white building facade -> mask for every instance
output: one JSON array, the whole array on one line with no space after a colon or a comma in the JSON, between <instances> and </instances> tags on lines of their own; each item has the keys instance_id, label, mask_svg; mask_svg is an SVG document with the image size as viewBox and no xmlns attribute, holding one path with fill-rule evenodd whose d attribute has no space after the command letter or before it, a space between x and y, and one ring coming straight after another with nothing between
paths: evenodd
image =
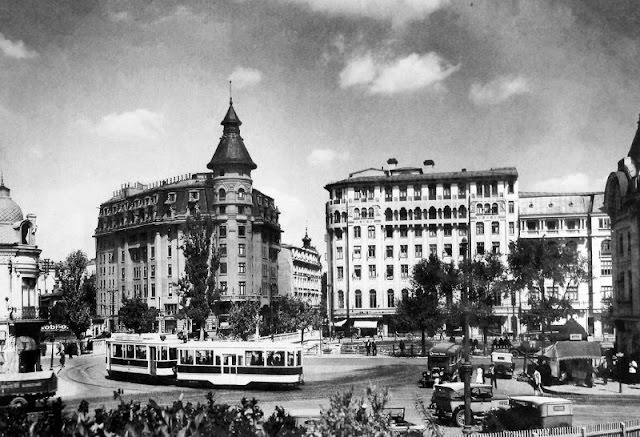
<instances>
[{"instance_id":1,"label":"white building facade","mask_svg":"<svg viewBox=\"0 0 640 437\"><path fill-rule=\"evenodd\" d=\"M311 240L306 233L303 242L303 246L299 247L287 244L281 244L281 251L278 255L278 287L281 296L287 295L304 300L313 306L318 307L321 301L321 282L322 270L321 257L315 247L311 246Z\"/></svg>"}]
</instances>

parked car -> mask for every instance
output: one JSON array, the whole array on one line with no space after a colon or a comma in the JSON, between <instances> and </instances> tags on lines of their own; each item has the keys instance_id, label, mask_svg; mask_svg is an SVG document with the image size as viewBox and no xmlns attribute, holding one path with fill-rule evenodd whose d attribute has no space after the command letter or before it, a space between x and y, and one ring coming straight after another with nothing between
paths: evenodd
<instances>
[{"instance_id":1,"label":"parked car","mask_svg":"<svg viewBox=\"0 0 640 437\"><path fill-rule=\"evenodd\" d=\"M425 388L430 388L439 383L446 381L450 381L454 379L463 360L462 355L463 350L461 345L448 342L443 342L432 347L428 354L427 370L423 372L420 385Z\"/></svg>"},{"instance_id":2,"label":"parked car","mask_svg":"<svg viewBox=\"0 0 640 437\"><path fill-rule=\"evenodd\" d=\"M572 427L573 409L572 401L562 398L557 397L529 396L515 396L510 399L510 408L492 412L486 418L483 431L490 432L494 432L506 430L510 431L562 427Z\"/></svg>"},{"instance_id":3,"label":"parked car","mask_svg":"<svg viewBox=\"0 0 640 437\"><path fill-rule=\"evenodd\" d=\"M405 436L422 435L426 428L423 424L415 424L405 420L405 408L401 407L397 407L395 408L384 408L383 413L388 415L391 420L391 430L394 436Z\"/></svg>"},{"instance_id":4,"label":"parked car","mask_svg":"<svg viewBox=\"0 0 640 437\"><path fill-rule=\"evenodd\" d=\"M515 364L513 360L513 356L511 353L499 352L491 352L491 361L494 366L494 372L497 378L501 378L512 379L515 368Z\"/></svg>"},{"instance_id":5,"label":"parked car","mask_svg":"<svg viewBox=\"0 0 640 437\"><path fill-rule=\"evenodd\" d=\"M461 427L465 425L464 398L464 383L460 382L453 383L434 384L434 391L431 400L430 408L434 409L437 417L444 421L451 420L454 425ZM498 394L493 394L492 386L487 384L481 384L473 383L470 388L471 402L471 409L474 420L484 417L490 411L494 409L509 408L509 399L506 395Z\"/></svg>"}]
</instances>

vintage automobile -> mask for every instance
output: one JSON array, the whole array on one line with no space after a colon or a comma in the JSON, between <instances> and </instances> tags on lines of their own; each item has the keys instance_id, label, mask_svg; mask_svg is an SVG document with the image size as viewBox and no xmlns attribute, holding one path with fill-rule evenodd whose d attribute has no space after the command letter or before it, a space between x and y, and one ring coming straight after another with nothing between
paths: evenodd
<instances>
[{"instance_id":1,"label":"vintage automobile","mask_svg":"<svg viewBox=\"0 0 640 437\"><path fill-rule=\"evenodd\" d=\"M432 395L430 408L435 409L435 415L440 419L444 421L451 420L454 425L461 427L465 425L464 400L464 383L460 382L453 383L434 384L434 391ZM473 383L470 388L471 404L471 409L474 420L484 417L489 411L504 408L509 408L509 399L506 395L498 394L493 394L492 386L487 384L481 384Z\"/></svg>"},{"instance_id":2,"label":"vintage automobile","mask_svg":"<svg viewBox=\"0 0 640 437\"><path fill-rule=\"evenodd\" d=\"M37 400L46 399L55 395L57 390L57 375L52 371L35 371L37 372L17 373L8 373L0 374L0 405L7 405L11 407L20 407L29 405L33 406Z\"/></svg>"},{"instance_id":3,"label":"vintage automobile","mask_svg":"<svg viewBox=\"0 0 640 437\"><path fill-rule=\"evenodd\" d=\"M444 342L434 345L429 352L428 357L427 370L423 372L420 385L425 388L431 388L435 384L447 381L450 381L454 379L462 362L462 346L451 342Z\"/></svg>"},{"instance_id":4,"label":"vintage automobile","mask_svg":"<svg viewBox=\"0 0 640 437\"><path fill-rule=\"evenodd\" d=\"M497 378L501 378L512 379L515 368L515 364L513 360L513 356L511 353L501 352L491 352L491 362L494 366L494 372Z\"/></svg>"},{"instance_id":5,"label":"vintage automobile","mask_svg":"<svg viewBox=\"0 0 640 437\"><path fill-rule=\"evenodd\" d=\"M515 431L519 430L564 427L572 427L573 408L572 401L562 398L557 397L529 396L514 396L509 400L510 408L506 410L495 411L486 418L484 430L488 432L492 432L503 430Z\"/></svg>"},{"instance_id":6,"label":"vintage automobile","mask_svg":"<svg viewBox=\"0 0 640 437\"><path fill-rule=\"evenodd\" d=\"M426 428L423 424L415 424L406 420L405 419L405 408L401 407L397 407L393 408L384 408L383 413L388 415L391 421L391 431L394 436L399 436L422 435Z\"/></svg>"}]
</instances>

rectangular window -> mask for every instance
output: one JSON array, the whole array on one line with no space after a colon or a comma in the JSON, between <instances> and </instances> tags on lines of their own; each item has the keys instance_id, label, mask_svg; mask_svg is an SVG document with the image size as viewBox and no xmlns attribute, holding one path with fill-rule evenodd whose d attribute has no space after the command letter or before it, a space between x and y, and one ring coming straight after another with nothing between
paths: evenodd
<instances>
[{"instance_id":1,"label":"rectangular window","mask_svg":"<svg viewBox=\"0 0 640 437\"><path fill-rule=\"evenodd\" d=\"M168 285L168 297L170 297L170 299L173 295L173 285L174 284L170 283Z\"/></svg>"},{"instance_id":2,"label":"rectangular window","mask_svg":"<svg viewBox=\"0 0 640 437\"><path fill-rule=\"evenodd\" d=\"M400 237L406 238L407 236L408 238L408 229L406 225L401 225L400 228Z\"/></svg>"},{"instance_id":3,"label":"rectangular window","mask_svg":"<svg viewBox=\"0 0 640 437\"><path fill-rule=\"evenodd\" d=\"M435 225L429 225L429 237L436 237L437 235L437 229Z\"/></svg>"},{"instance_id":4,"label":"rectangular window","mask_svg":"<svg viewBox=\"0 0 640 437\"><path fill-rule=\"evenodd\" d=\"M246 245L244 244L239 244L238 247L238 255L241 256L245 256L246 254Z\"/></svg>"},{"instance_id":5,"label":"rectangular window","mask_svg":"<svg viewBox=\"0 0 640 437\"><path fill-rule=\"evenodd\" d=\"M374 265L370 265L368 266L369 272L369 278L375 278L377 277L376 266Z\"/></svg>"},{"instance_id":6,"label":"rectangular window","mask_svg":"<svg viewBox=\"0 0 640 437\"><path fill-rule=\"evenodd\" d=\"M612 260L602 260L601 263L601 276L611 276L612 272Z\"/></svg>"},{"instance_id":7,"label":"rectangular window","mask_svg":"<svg viewBox=\"0 0 640 437\"><path fill-rule=\"evenodd\" d=\"M436 186L434 185L429 185L428 188L428 199L431 200L436 200Z\"/></svg>"},{"instance_id":8,"label":"rectangular window","mask_svg":"<svg viewBox=\"0 0 640 437\"><path fill-rule=\"evenodd\" d=\"M225 262L221 262L219 266L220 274L227 274L227 263Z\"/></svg>"},{"instance_id":9,"label":"rectangular window","mask_svg":"<svg viewBox=\"0 0 640 437\"><path fill-rule=\"evenodd\" d=\"M157 284L153 283L151 285L151 298L155 298L156 296L156 285Z\"/></svg>"},{"instance_id":10,"label":"rectangular window","mask_svg":"<svg viewBox=\"0 0 640 437\"><path fill-rule=\"evenodd\" d=\"M361 257L361 246L354 246L353 254L353 258L356 259L360 259Z\"/></svg>"},{"instance_id":11,"label":"rectangular window","mask_svg":"<svg viewBox=\"0 0 640 437\"><path fill-rule=\"evenodd\" d=\"M368 238L371 239L375 239L375 227L373 226L369 226L368 229Z\"/></svg>"},{"instance_id":12,"label":"rectangular window","mask_svg":"<svg viewBox=\"0 0 640 437\"><path fill-rule=\"evenodd\" d=\"M167 252L167 257L171 258L172 256L172 247L171 242L168 243Z\"/></svg>"},{"instance_id":13,"label":"rectangular window","mask_svg":"<svg viewBox=\"0 0 640 437\"><path fill-rule=\"evenodd\" d=\"M354 238L358 239L361 238L361 230L360 226L355 226L354 229Z\"/></svg>"},{"instance_id":14,"label":"rectangular window","mask_svg":"<svg viewBox=\"0 0 640 437\"><path fill-rule=\"evenodd\" d=\"M444 235L445 236L452 236L452 227L450 224L446 224L443 229Z\"/></svg>"},{"instance_id":15,"label":"rectangular window","mask_svg":"<svg viewBox=\"0 0 640 437\"><path fill-rule=\"evenodd\" d=\"M445 256L452 256L452 244L445 244L444 247L444 252Z\"/></svg>"},{"instance_id":16,"label":"rectangular window","mask_svg":"<svg viewBox=\"0 0 640 437\"><path fill-rule=\"evenodd\" d=\"M400 245L400 258L407 258L408 256L408 245Z\"/></svg>"},{"instance_id":17,"label":"rectangular window","mask_svg":"<svg viewBox=\"0 0 640 437\"><path fill-rule=\"evenodd\" d=\"M150 249L150 258L153 259L155 258L155 246L151 246Z\"/></svg>"},{"instance_id":18,"label":"rectangular window","mask_svg":"<svg viewBox=\"0 0 640 437\"><path fill-rule=\"evenodd\" d=\"M576 302L578 301L578 287L576 286L568 286L565 295L565 297L571 301Z\"/></svg>"},{"instance_id":19,"label":"rectangular window","mask_svg":"<svg viewBox=\"0 0 640 437\"><path fill-rule=\"evenodd\" d=\"M239 225L238 228L238 235L240 238L244 238L245 236L246 229L244 225Z\"/></svg>"},{"instance_id":20,"label":"rectangular window","mask_svg":"<svg viewBox=\"0 0 640 437\"><path fill-rule=\"evenodd\" d=\"M392 188L390 187L385 187L385 201L392 201Z\"/></svg>"},{"instance_id":21,"label":"rectangular window","mask_svg":"<svg viewBox=\"0 0 640 437\"><path fill-rule=\"evenodd\" d=\"M508 181L508 192L509 194L513 194L514 192L514 182L510 181L509 183Z\"/></svg>"},{"instance_id":22,"label":"rectangular window","mask_svg":"<svg viewBox=\"0 0 640 437\"><path fill-rule=\"evenodd\" d=\"M485 251L484 242L478 242L476 246L476 254L480 255L484 255L485 253Z\"/></svg>"},{"instance_id":23,"label":"rectangular window","mask_svg":"<svg viewBox=\"0 0 640 437\"><path fill-rule=\"evenodd\" d=\"M514 213L515 211L515 203L513 201L509 201L508 204L508 212L510 213Z\"/></svg>"},{"instance_id":24,"label":"rectangular window","mask_svg":"<svg viewBox=\"0 0 640 437\"><path fill-rule=\"evenodd\" d=\"M422 245L415 245L415 257L418 258L422 258Z\"/></svg>"},{"instance_id":25,"label":"rectangular window","mask_svg":"<svg viewBox=\"0 0 640 437\"><path fill-rule=\"evenodd\" d=\"M344 276L344 267L340 266L341 267L337 267L337 279L342 280Z\"/></svg>"},{"instance_id":26,"label":"rectangular window","mask_svg":"<svg viewBox=\"0 0 640 437\"><path fill-rule=\"evenodd\" d=\"M387 280L391 280L393 279L394 271L394 266L392 265L386 265L386 278Z\"/></svg>"},{"instance_id":27,"label":"rectangular window","mask_svg":"<svg viewBox=\"0 0 640 437\"><path fill-rule=\"evenodd\" d=\"M406 201L407 197L407 187L405 186L401 186L400 188L399 197L401 201Z\"/></svg>"},{"instance_id":28,"label":"rectangular window","mask_svg":"<svg viewBox=\"0 0 640 437\"><path fill-rule=\"evenodd\" d=\"M125 252L123 249L121 252L121 262L123 262L124 264L125 260Z\"/></svg>"},{"instance_id":29,"label":"rectangular window","mask_svg":"<svg viewBox=\"0 0 640 437\"><path fill-rule=\"evenodd\" d=\"M150 275L151 278L155 278L155 267L157 267L153 264L149 267L151 268Z\"/></svg>"},{"instance_id":30,"label":"rectangular window","mask_svg":"<svg viewBox=\"0 0 640 437\"><path fill-rule=\"evenodd\" d=\"M497 254L501 253L500 252L500 243L498 242L492 242L492 253Z\"/></svg>"},{"instance_id":31,"label":"rectangular window","mask_svg":"<svg viewBox=\"0 0 640 437\"><path fill-rule=\"evenodd\" d=\"M515 223L513 222L509 222L509 235L514 235L515 233Z\"/></svg>"},{"instance_id":32,"label":"rectangular window","mask_svg":"<svg viewBox=\"0 0 640 437\"><path fill-rule=\"evenodd\" d=\"M343 259L343 248L341 247L337 247L336 250L336 259Z\"/></svg>"},{"instance_id":33,"label":"rectangular window","mask_svg":"<svg viewBox=\"0 0 640 437\"><path fill-rule=\"evenodd\" d=\"M445 184L444 186L443 184L443 198L446 199L451 199L451 187L449 184Z\"/></svg>"},{"instance_id":34,"label":"rectangular window","mask_svg":"<svg viewBox=\"0 0 640 437\"><path fill-rule=\"evenodd\" d=\"M414 185L414 200L421 200L421 186L416 185L415 187Z\"/></svg>"},{"instance_id":35,"label":"rectangular window","mask_svg":"<svg viewBox=\"0 0 640 437\"><path fill-rule=\"evenodd\" d=\"M168 267L167 273L169 278L170 277L172 276L172 265L170 264L166 267Z\"/></svg>"},{"instance_id":36,"label":"rectangular window","mask_svg":"<svg viewBox=\"0 0 640 437\"><path fill-rule=\"evenodd\" d=\"M241 295L245 295L246 293L246 282L244 281L240 281L239 284L239 294Z\"/></svg>"},{"instance_id":37,"label":"rectangular window","mask_svg":"<svg viewBox=\"0 0 640 437\"><path fill-rule=\"evenodd\" d=\"M389 225L385 227L385 238L393 238L393 227Z\"/></svg>"},{"instance_id":38,"label":"rectangular window","mask_svg":"<svg viewBox=\"0 0 640 437\"><path fill-rule=\"evenodd\" d=\"M225 281L220 281L220 289L222 294L225 294L227 291L227 282Z\"/></svg>"},{"instance_id":39,"label":"rectangular window","mask_svg":"<svg viewBox=\"0 0 640 437\"><path fill-rule=\"evenodd\" d=\"M125 277L125 268L122 268L121 271L121 277L124 281Z\"/></svg>"},{"instance_id":40,"label":"rectangular window","mask_svg":"<svg viewBox=\"0 0 640 437\"><path fill-rule=\"evenodd\" d=\"M438 256L437 249L437 244L430 244L429 247L429 251L430 255Z\"/></svg>"},{"instance_id":41,"label":"rectangular window","mask_svg":"<svg viewBox=\"0 0 640 437\"><path fill-rule=\"evenodd\" d=\"M499 222L492 222L492 234L495 235L499 235Z\"/></svg>"},{"instance_id":42,"label":"rectangular window","mask_svg":"<svg viewBox=\"0 0 640 437\"><path fill-rule=\"evenodd\" d=\"M369 245L368 248L368 258L375 258L375 245Z\"/></svg>"},{"instance_id":43,"label":"rectangular window","mask_svg":"<svg viewBox=\"0 0 640 437\"><path fill-rule=\"evenodd\" d=\"M599 218L598 221L599 229L610 229L610 218Z\"/></svg>"},{"instance_id":44,"label":"rectangular window","mask_svg":"<svg viewBox=\"0 0 640 437\"><path fill-rule=\"evenodd\" d=\"M361 266L359 265L355 265L354 268L354 275L353 273L354 279L359 280L361 279Z\"/></svg>"},{"instance_id":45,"label":"rectangular window","mask_svg":"<svg viewBox=\"0 0 640 437\"><path fill-rule=\"evenodd\" d=\"M386 258L393 258L393 254L394 250L393 251L393 246L387 245L386 248Z\"/></svg>"},{"instance_id":46,"label":"rectangular window","mask_svg":"<svg viewBox=\"0 0 640 437\"><path fill-rule=\"evenodd\" d=\"M226 226L220 226L219 229L219 238L226 238L227 234L227 230Z\"/></svg>"},{"instance_id":47,"label":"rectangular window","mask_svg":"<svg viewBox=\"0 0 640 437\"><path fill-rule=\"evenodd\" d=\"M462 184L458 184L458 198L460 199L464 199L466 196L466 185Z\"/></svg>"},{"instance_id":48,"label":"rectangular window","mask_svg":"<svg viewBox=\"0 0 640 437\"><path fill-rule=\"evenodd\" d=\"M610 299L612 298L613 288L612 286L602 286L601 289L601 295L602 299Z\"/></svg>"},{"instance_id":49,"label":"rectangular window","mask_svg":"<svg viewBox=\"0 0 640 437\"><path fill-rule=\"evenodd\" d=\"M227 245L223 243L219 245L219 256L222 257L226 257L227 255Z\"/></svg>"},{"instance_id":50,"label":"rectangular window","mask_svg":"<svg viewBox=\"0 0 640 437\"><path fill-rule=\"evenodd\" d=\"M401 267L401 278L403 279L407 279L409 276L409 266L406 264L402 264Z\"/></svg>"},{"instance_id":51,"label":"rectangular window","mask_svg":"<svg viewBox=\"0 0 640 437\"><path fill-rule=\"evenodd\" d=\"M418 237L422 237L422 227L418 225L414 227L414 236L420 238Z\"/></svg>"},{"instance_id":52,"label":"rectangular window","mask_svg":"<svg viewBox=\"0 0 640 437\"><path fill-rule=\"evenodd\" d=\"M246 273L246 263L242 262L241 262L239 263L238 264L238 272L241 273Z\"/></svg>"}]
</instances>

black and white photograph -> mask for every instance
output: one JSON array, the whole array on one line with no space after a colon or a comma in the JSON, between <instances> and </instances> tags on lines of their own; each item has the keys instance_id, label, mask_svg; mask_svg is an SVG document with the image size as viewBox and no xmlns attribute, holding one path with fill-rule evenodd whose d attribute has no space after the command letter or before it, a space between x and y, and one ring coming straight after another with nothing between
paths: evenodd
<instances>
[{"instance_id":1,"label":"black and white photograph","mask_svg":"<svg viewBox=\"0 0 640 437\"><path fill-rule=\"evenodd\" d=\"M640 2L625 0L0 0L0 436L45 436L440 437L637 437L640 431Z\"/></svg>"}]
</instances>

